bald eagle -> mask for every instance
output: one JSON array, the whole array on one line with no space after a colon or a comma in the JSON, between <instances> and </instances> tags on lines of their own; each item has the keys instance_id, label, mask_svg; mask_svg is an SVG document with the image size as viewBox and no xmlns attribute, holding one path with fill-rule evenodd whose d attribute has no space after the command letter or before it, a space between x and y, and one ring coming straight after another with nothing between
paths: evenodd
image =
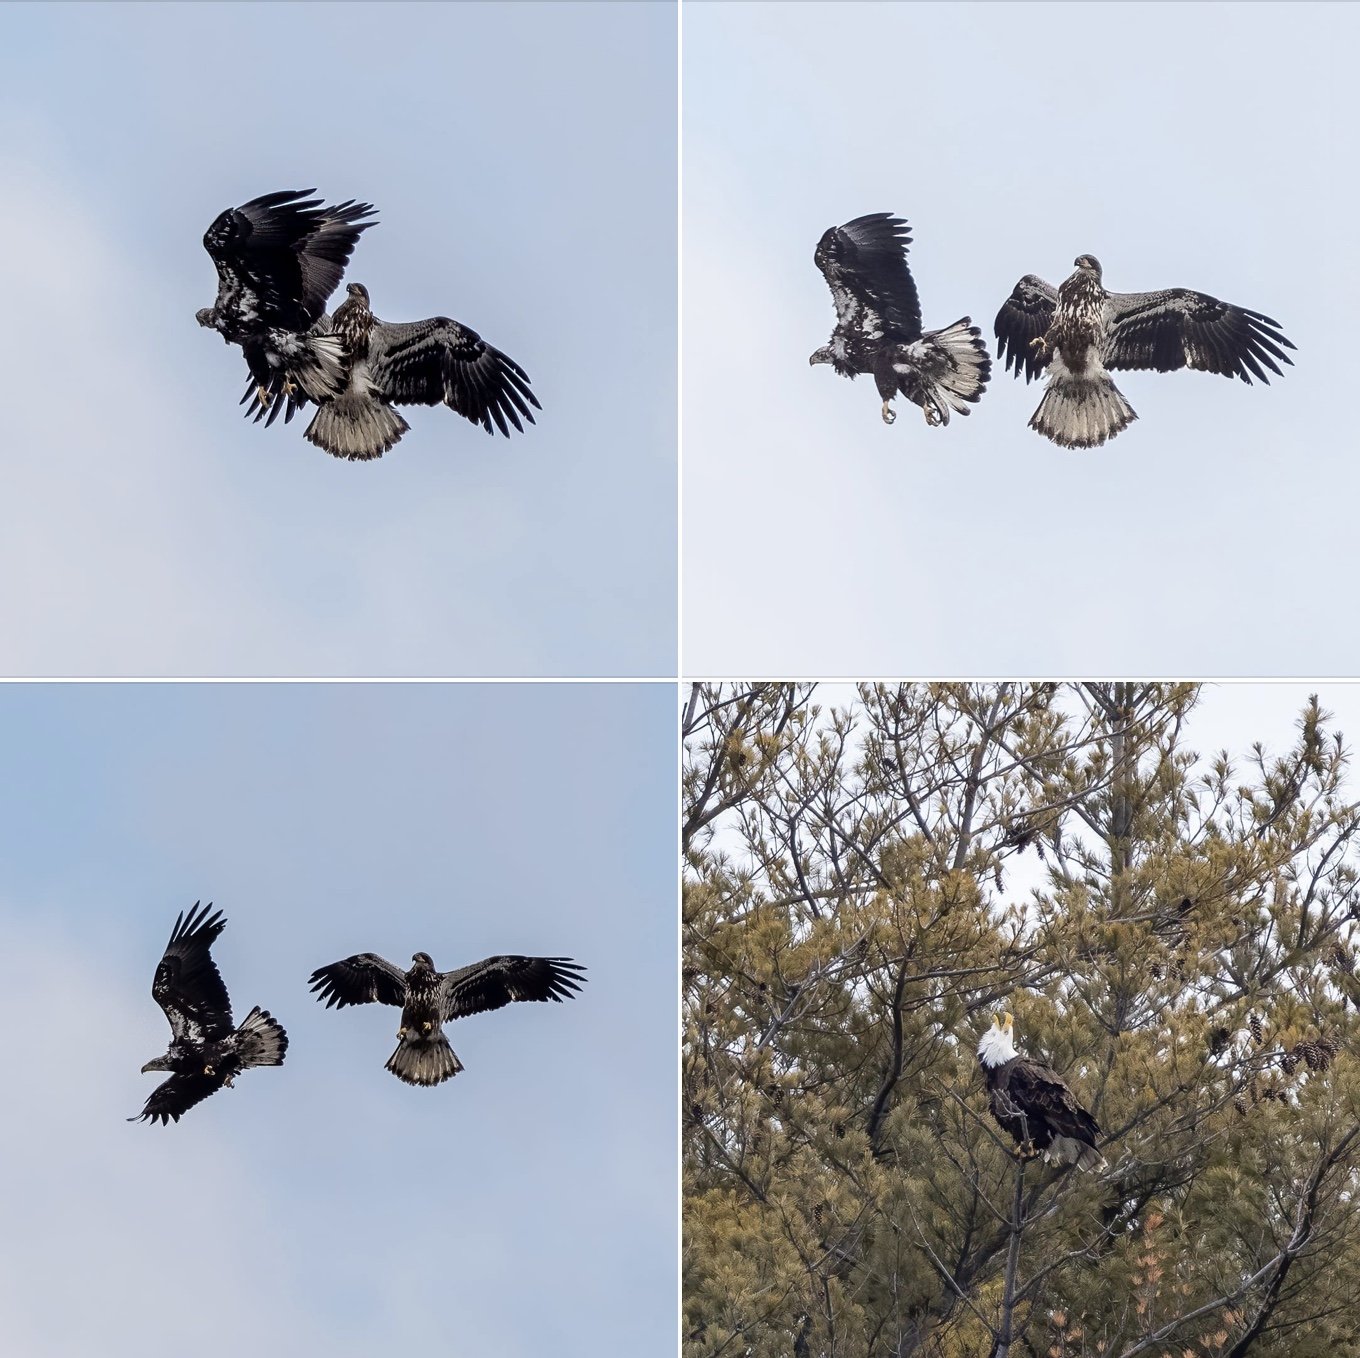
<instances>
[{"instance_id":1,"label":"bald eagle","mask_svg":"<svg viewBox=\"0 0 1360 1358\"><path fill-rule=\"evenodd\" d=\"M476 332L444 316L412 323L386 323L373 316L366 287L352 283L347 286L347 297L331 318L333 332L344 350L346 376L341 391L323 399L304 436L334 456L355 460L373 460L391 448L410 427L393 406L397 404L445 405L488 432L509 436L509 426L523 433L522 418L533 425L532 408L541 408L529 385L528 376L518 364L482 340Z\"/></svg>"},{"instance_id":2,"label":"bald eagle","mask_svg":"<svg viewBox=\"0 0 1360 1358\"><path fill-rule=\"evenodd\" d=\"M1013 1043L1013 1015L995 1015L992 1027L983 1034L976 1053L985 1073L991 1113L997 1122L1018 1144L1022 1160L1042 1154L1046 1162L1077 1166L1083 1170L1103 1169L1106 1163L1094 1145L1100 1130L1093 1116L1080 1106L1067 1084L1051 1067L1019 1055Z\"/></svg>"},{"instance_id":3,"label":"bald eagle","mask_svg":"<svg viewBox=\"0 0 1360 1358\"><path fill-rule=\"evenodd\" d=\"M231 1087L237 1074L254 1066L281 1066L289 1043L285 1031L269 1013L255 1006L238 1027L234 1027L229 996L209 949L226 925L221 910L209 916L211 903L202 909L197 901L186 917L181 911L153 979L152 996L167 1015L173 1037L166 1053L142 1066L142 1072L170 1072L170 1076L153 1091L140 1114L128 1121L177 1122L183 1113L222 1087Z\"/></svg>"},{"instance_id":4,"label":"bald eagle","mask_svg":"<svg viewBox=\"0 0 1360 1358\"><path fill-rule=\"evenodd\" d=\"M905 259L911 231L905 221L887 213L875 213L826 230L818 244L813 259L831 289L837 320L830 342L810 355L810 364L830 363L839 374L853 379L857 374L872 373L882 401L883 422L892 424L896 417L889 405L898 393L922 408L928 426L947 425L952 411L965 415L987 386L991 365L980 331L967 315L941 331L923 332L917 289Z\"/></svg>"},{"instance_id":5,"label":"bald eagle","mask_svg":"<svg viewBox=\"0 0 1360 1358\"><path fill-rule=\"evenodd\" d=\"M1183 287L1135 294L1109 293L1103 286L1101 265L1093 255L1084 254L1075 259L1075 271L1057 290L1034 274L1021 278L994 321L999 355L1008 369L1030 381L1048 372L1046 391L1028 426L1064 448L1091 448L1117 435L1138 416L1110 378L1108 370L1154 369L1163 373L1186 368L1268 383L1265 368L1281 376L1276 360L1293 365L1284 348L1295 349L1272 318Z\"/></svg>"},{"instance_id":6,"label":"bald eagle","mask_svg":"<svg viewBox=\"0 0 1360 1358\"><path fill-rule=\"evenodd\" d=\"M248 391L274 420L284 396L319 401L339 393L344 383L344 352L340 340L330 337L328 321L323 320L325 303L338 285L360 234L375 222L364 220L376 211L370 204L350 201L327 207L307 189L273 192L219 213L202 240L218 271L219 287L214 306L197 311L198 324L219 331L225 342L241 345L253 383Z\"/></svg>"},{"instance_id":7,"label":"bald eagle","mask_svg":"<svg viewBox=\"0 0 1360 1358\"><path fill-rule=\"evenodd\" d=\"M558 1001L571 997L584 982L583 967L570 959L499 955L449 973L438 973L428 953L416 952L406 973L379 956L365 952L315 970L310 979L311 989L327 1008L378 1002L402 1008L397 1047L384 1067L407 1084L432 1087L452 1077L464 1069L440 1027L444 1022L501 1007L514 1001Z\"/></svg>"}]
</instances>

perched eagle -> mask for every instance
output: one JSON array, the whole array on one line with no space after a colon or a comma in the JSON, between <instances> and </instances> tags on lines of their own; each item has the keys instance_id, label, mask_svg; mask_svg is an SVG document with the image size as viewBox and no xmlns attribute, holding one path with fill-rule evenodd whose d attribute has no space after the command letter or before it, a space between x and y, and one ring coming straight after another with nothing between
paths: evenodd
<instances>
[{"instance_id":1,"label":"perched eagle","mask_svg":"<svg viewBox=\"0 0 1360 1358\"><path fill-rule=\"evenodd\" d=\"M214 306L197 311L199 325L217 330L227 342L241 345L250 372L253 395L273 419L285 395L290 398L289 417L300 400L292 401L295 391L316 402L338 394L344 384L344 350L339 340L329 336L329 322L323 318L326 302L339 283L360 234L375 222L362 220L376 211L370 204L351 201L324 207L311 189L271 193L219 214L202 240L216 267L220 284Z\"/></svg>"},{"instance_id":2,"label":"perched eagle","mask_svg":"<svg viewBox=\"0 0 1360 1358\"><path fill-rule=\"evenodd\" d=\"M871 372L882 400L882 419L889 425L897 418L889 403L899 393L922 408L928 425L948 425L951 410L965 415L982 394L990 375L991 363L979 329L966 316L941 331L923 332L917 289L905 259L911 235L906 222L885 212L862 216L822 234L813 258L831 289L837 320L830 343L811 354L810 364L829 363L844 377Z\"/></svg>"},{"instance_id":3,"label":"perched eagle","mask_svg":"<svg viewBox=\"0 0 1360 1358\"><path fill-rule=\"evenodd\" d=\"M1080 1106L1066 1083L1051 1067L1019 1055L1013 1043L1013 1015L995 1016L992 1028L983 1034L976 1053L985 1073L992 1116L1018 1143L1022 1160L1042 1154L1046 1162L1079 1166L1082 1170L1102 1169L1106 1163L1094 1145L1100 1129L1092 1115Z\"/></svg>"},{"instance_id":4,"label":"perched eagle","mask_svg":"<svg viewBox=\"0 0 1360 1358\"><path fill-rule=\"evenodd\" d=\"M1108 375L1108 370L1154 369L1163 373L1187 368L1269 383L1264 368L1281 375L1276 359L1293 365L1283 348L1295 349L1272 318L1182 287L1135 294L1109 293L1103 287L1101 265L1093 255L1083 254L1075 260L1075 272L1057 289L1035 275L1023 276L997 315L995 325L999 358L1018 376L1023 371L1027 382L1049 372L1045 393L1028 426L1065 448L1097 447L1126 428L1137 415Z\"/></svg>"},{"instance_id":5,"label":"perched eagle","mask_svg":"<svg viewBox=\"0 0 1360 1358\"><path fill-rule=\"evenodd\" d=\"M378 1002L402 1008L398 1046L384 1067L409 1085L435 1086L464 1069L440 1027L444 1022L501 1007L513 1001L559 1001L572 996L584 982L584 967L567 958L496 956L449 973L438 973L428 953L416 952L407 973L375 954L363 953L315 970L310 979L311 989L328 1007Z\"/></svg>"},{"instance_id":6,"label":"perched eagle","mask_svg":"<svg viewBox=\"0 0 1360 1358\"><path fill-rule=\"evenodd\" d=\"M228 993L210 953L211 945L226 926L220 910L209 917L210 904L200 910L198 901L186 916L181 911L153 980L152 994L169 1021L173 1036L166 1054L143 1065L142 1072L170 1072L170 1076L153 1091L139 1116L128 1121L177 1122L183 1113L224 1086L231 1087L238 1073L253 1066L281 1066L289 1043L285 1031L269 1013L255 1006L238 1027L234 1027Z\"/></svg>"},{"instance_id":7,"label":"perched eagle","mask_svg":"<svg viewBox=\"0 0 1360 1358\"><path fill-rule=\"evenodd\" d=\"M347 376L341 392L323 400L304 437L337 457L363 461L382 456L410 428L394 404L444 404L490 433L509 434L509 426L523 433L522 419L535 423L530 407L541 408L523 369L503 353L484 342L476 332L443 316L412 323L386 323L373 316L366 287L348 284L347 297L331 318L333 333L343 347Z\"/></svg>"}]
</instances>

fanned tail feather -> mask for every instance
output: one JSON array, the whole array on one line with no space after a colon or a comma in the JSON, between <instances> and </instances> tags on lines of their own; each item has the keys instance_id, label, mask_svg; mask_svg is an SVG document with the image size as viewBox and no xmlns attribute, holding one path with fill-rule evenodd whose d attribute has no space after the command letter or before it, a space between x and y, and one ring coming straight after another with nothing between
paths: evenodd
<instances>
[{"instance_id":1,"label":"fanned tail feather","mask_svg":"<svg viewBox=\"0 0 1360 1358\"><path fill-rule=\"evenodd\" d=\"M372 397L348 390L342 395L320 406L305 432L306 439L333 455L351 460L367 460L377 458L394 446L409 428L408 422L392 407Z\"/></svg>"},{"instance_id":2,"label":"fanned tail feather","mask_svg":"<svg viewBox=\"0 0 1360 1358\"><path fill-rule=\"evenodd\" d=\"M939 332L927 332L918 340L898 350L892 363L899 393L923 408L929 425L948 425L952 413L969 414L971 405L980 399L990 377L991 361L979 329L966 316Z\"/></svg>"},{"instance_id":3,"label":"fanned tail feather","mask_svg":"<svg viewBox=\"0 0 1360 1358\"><path fill-rule=\"evenodd\" d=\"M289 1043L285 1030L268 1012L256 1005L237 1028L237 1051L243 1069L258 1066L281 1066Z\"/></svg>"},{"instance_id":4,"label":"fanned tail feather","mask_svg":"<svg viewBox=\"0 0 1360 1358\"><path fill-rule=\"evenodd\" d=\"M456 1075L464 1068L443 1033L439 1032L428 1036L403 1038L384 1067L405 1083L418 1086L434 1086Z\"/></svg>"},{"instance_id":5,"label":"fanned tail feather","mask_svg":"<svg viewBox=\"0 0 1360 1358\"><path fill-rule=\"evenodd\" d=\"M1062 447L1085 449L1099 446L1125 429L1138 416L1103 368L1086 375L1076 377L1055 358L1045 393L1028 426Z\"/></svg>"}]
</instances>

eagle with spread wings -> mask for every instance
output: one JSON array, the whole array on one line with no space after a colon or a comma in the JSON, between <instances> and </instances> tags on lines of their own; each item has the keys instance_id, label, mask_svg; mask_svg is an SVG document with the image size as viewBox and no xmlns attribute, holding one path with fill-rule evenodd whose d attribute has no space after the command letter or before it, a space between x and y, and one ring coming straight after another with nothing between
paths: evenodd
<instances>
[{"instance_id":1,"label":"eagle with spread wings","mask_svg":"<svg viewBox=\"0 0 1360 1358\"><path fill-rule=\"evenodd\" d=\"M394 406L400 404L445 405L485 431L509 436L510 427L523 433L523 421L534 424L533 408L541 408L523 368L468 327L442 316L411 323L390 323L379 320L371 311L369 293L362 284L348 284L347 297L331 318L333 334L341 342L347 375L341 391L323 399L303 437L335 456L357 461L381 457L410 427Z\"/></svg>"},{"instance_id":2,"label":"eagle with spread wings","mask_svg":"<svg viewBox=\"0 0 1360 1358\"><path fill-rule=\"evenodd\" d=\"M376 1002L402 1008L397 1045L385 1068L407 1084L434 1087L464 1069L442 1030L442 1023L477 1013L494 1010L516 1001L561 1001L579 991L585 968L566 957L493 956L473 965L442 974L436 970L429 954L417 951L407 972L373 953L358 954L316 970L309 979L312 991L330 1008Z\"/></svg>"},{"instance_id":3,"label":"eagle with spread wings","mask_svg":"<svg viewBox=\"0 0 1360 1358\"><path fill-rule=\"evenodd\" d=\"M1154 369L1162 373L1187 368L1268 384L1266 370L1282 376L1277 360L1293 365L1284 349L1296 349L1271 317L1183 287L1135 294L1110 293L1103 286L1101 265L1093 255L1084 254L1075 259L1075 271L1058 289L1033 274L1021 278L995 318L998 355L1008 369L1030 381L1048 373L1045 393L1028 426L1064 448L1097 447L1123 430L1138 416L1108 374L1110 370Z\"/></svg>"},{"instance_id":4,"label":"eagle with spread wings","mask_svg":"<svg viewBox=\"0 0 1360 1358\"><path fill-rule=\"evenodd\" d=\"M254 399L261 413L268 409L271 423L287 397L289 418L303 400L318 402L340 393L345 383L345 353L340 339L333 337L324 306L341 279L360 234L372 224L373 206L351 200L328 207L308 189L273 192L219 213L202 240L216 267L220 286L214 305L197 311L198 324L218 331L226 342L241 346L251 377L245 400Z\"/></svg>"},{"instance_id":5,"label":"eagle with spread wings","mask_svg":"<svg viewBox=\"0 0 1360 1358\"><path fill-rule=\"evenodd\" d=\"M284 1029L267 1011L255 1006L238 1027L234 1026L228 992L209 950L227 923L220 912L197 902L187 915L180 912L153 980L152 995L168 1019L173 1036L166 1054L143 1065L142 1072L169 1072L169 1077L151 1093L140 1115L128 1121L177 1122L186 1111L225 1086L230 1088L239 1072L255 1066L281 1066L289 1043Z\"/></svg>"},{"instance_id":6,"label":"eagle with spread wings","mask_svg":"<svg viewBox=\"0 0 1360 1358\"><path fill-rule=\"evenodd\" d=\"M947 425L952 411L966 416L981 396L990 376L991 362L979 330L967 315L941 331L923 331L918 292L905 257L911 238L907 222L886 212L865 215L823 233L813 259L830 287L837 319L830 342L810 355L810 364L829 363L844 377L871 372L882 401L882 420L889 425L897 418L889 403L899 394L922 408L928 426Z\"/></svg>"}]
</instances>

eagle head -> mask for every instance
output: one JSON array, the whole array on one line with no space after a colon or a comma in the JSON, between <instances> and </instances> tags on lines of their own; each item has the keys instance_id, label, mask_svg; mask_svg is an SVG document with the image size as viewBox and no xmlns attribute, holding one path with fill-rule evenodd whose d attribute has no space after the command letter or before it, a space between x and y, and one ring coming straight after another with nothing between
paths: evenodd
<instances>
[{"instance_id":1,"label":"eagle head","mask_svg":"<svg viewBox=\"0 0 1360 1358\"><path fill-rule=\"evenodd\" d=\"M823 346L811 354L809 362L812 366L821 363L830 363L834 361L831 352L829 344L828 346Z\"/></svg>"},{"instance_id":2,"label":"eagle head","mask_svg":"<svg viewBox=\"0 0 1360 1358\"><path fill-rule=\"evenodd\" d=\"M412 957L412 962L414 966L434 970L434 965L432 959L429 954L422 951L414 953Z\"/></svg>"},{"instance_id":3,"label":"eagle head","mask_svg":"<svg viewBox=\"0 0 1360 1358\"><path fill-rule=\"evenodd\" d=\"M171 1071L168 1054L151 1060L141 1068L141 1073L147 1073L165 1071Z\"/></svg>"},{"instance_id":4,"label":"eagle head","mask_svg":"<svg viewBox=\"0 0 1360 1358\"><path fill-rule=\"evenodd\" d=\"M1013 1016L1009 1012L994 1014L991 1028L983 1034L978 1046L977 1053L979 1060L984 1066L991 1068L1002 1065L1013 1058L1018 1054L1013 1041Z\"/></svg>"},{"instance_id":5,"label":"eagle head","mask_svg":"<svg viewBox=\"0 0 1360 1358\"><path fill-rule=\"evenodd\" d=\"M1099 280L1102 273L1102 268L1099 261L1093 254L1082 254L1073 262L1076 268L1092 271Z\"/></svg>"},{"instance_id":6,"label":"eagle head","mask_svg":"<svg viewBox=\"0 0 1360 1358\"><path fill-rule=\"evenodd\" d=\"M360 300L365 306L369 305L370 300L368 292L365 286L357 283L351 283L347 285L346 291L349 297Z\"/></svg>"}]
</instances>

